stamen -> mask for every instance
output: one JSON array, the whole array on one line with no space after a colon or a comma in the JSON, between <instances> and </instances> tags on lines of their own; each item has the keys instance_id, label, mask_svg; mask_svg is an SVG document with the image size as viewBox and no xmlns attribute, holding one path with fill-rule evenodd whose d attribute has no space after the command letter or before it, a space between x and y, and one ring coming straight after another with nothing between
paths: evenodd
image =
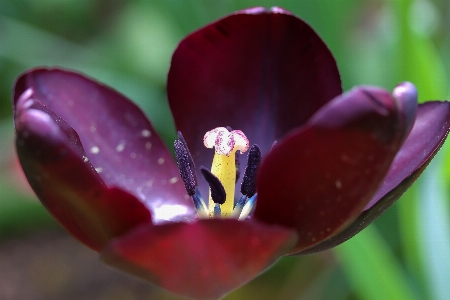
<instances>
[{"instance_id":1,"label":"stamen","mask_svg":"<svg viewBox=\"0 0 450 300\"><path fill-rule=\"evenodd\" d=\"M183 142L179 140L174 140L174 146L176 159L180 173L181 178L185 186L187 192L189 196L193 196L196 191L197 181L195 173L195 168L190 167L193 165L192 159L187 148Z\"/></svg>"},{"instance_id":2,"label":"stamen","mask_svg":"<svg viewBox=\"0 0 450 300\"><path fill-rule=\"evenodd\" d=\"M197 214L199 218L208 218L209 216L208 210L204 201L198 189L196 189L196 191L194 195L192 195L192 200L193 198L194 205L197 211Z\"/></svg>"},{"instance_id":3,"label":"stamen","mask_svg":"<svg viewBox=\"0 0 450 300\"><path fill-rule=\"evenodd\" d=\"M194 179L197 186L197 175L195 171L195 166L195 165L190 152L183 136L181 132L179 130L177 133L178 140L183 143L184 147L186 151L186 155L188 156L188 162L191 169L192 170L194 170L193 173Z\"/></svg>"},{"instance_id":4,"label":"stamen","mask_svg":"<svg viewBox=\"0 0 450 300\"><path fill-rule=\"evenodd\" d=\"M220 204L218 203L216 203L214 207L214 214L213 214L215 218L220 218L221 216L221 211Z\"/></svg>"},{"instance_id":5,"label":"stamen","mask_svg":"<svg viewBox=\"0 0 450 300\"><path fill-rule=\"evenodd\" d=\"M262 158L260 148L256 145L252 145L249 150L247 166L245 170L243 180L241 186L241 193L248 197L252 197L256 192L256 173Z\"/></svg>"},{"instance_id":6,"label":"stamen","mask_svg":"<svg viewBox=\"0 0 450 300\"><path fill-rule=\"evenodd\" d=\"M199 218L208 218L209 216L208 209L200 193L197 188L197 178L195 170L195 166L191 155L188 149L185 141L181 133L182 132L178 132L178 139L174 141L174 146L176 159L180 174L180 176L185 186L186 191L188 195L192 197Z\"/></svg>"},{"instance_id":7,"label":"stamen","mask_svg":"<svg viewBox=\"0 0 450 300\"><path fill-rule=\"evenodd\" d=\"M202 166L200 169L205 179L209 185L210 194L208 207L205 203L199 191L195 166L191 155L181 132L178 132L178 139L174 141L175 154L181 177L188 195L192 197L199 218L228 217L233 217L242 221L249 216L253 209L256 201L256 174L262 158L260 149L257 145L253 145L250 149L248 156L247 166L245 170L241 187L242 196L234 206L234 195L235 185L240 176L239 165L239 160L236 154L238 151L242 154L249 149L249 142L245 135L240 130L232 130L231 127L218 127L206 133L204 137L204 145L209 148L215 147L215 153L211 169L210 171Z\"/></svg>"},{"instance_id":8,"label":"stamen","mask_svg":"<svg viewBox=\"0 0 450 300\"><path fill-rule=\"evenodd\" d=\"M201 171L205 179L208 183L210 187L211 195L213 202L221 205L225 203L226 197L226 192L222 184L218 178L212 173L207 169L203 167L201 167Z\"/></svg>"},{"instance_id":9,"label":"stamen","mask_svg":"<svg viewBox=\"0 0 450 300\"><path fill-rule=\"evenodd\" d=\"M243 195L238 201L235 206L233 211L231 215L231 218L235 218L236 220L240 216L244 206L248 198L246 197L248 196Z\"/></svg>"},{"instance_id":10,"label":"stamen","mask_svg":"<svg viewBox=\"0 0 450 300\"><path fill-rule=\"evenodd\" d=\"M235 206L231 216L233 218L239 218L247 201L247 199L252 197L256 192L256 173L262 158L260 148L256 145L252 145L249 151L248 157L247 166L245 170L243 180L241 186L241 192L243 196L239 199Z\"/></svg>"},{"instance_id":11,"label":"stamen","mask_svg":"<svg viewBox=\"0 0 450 300\"><path fill-rule=\"evenodd\" d=\"M240 220L244 220L249 216L253 209L256 202L257 196L257 194L254 194L253 196L249 198L247 202L246 202L238 219Z\"/></svg>"}]
</instances>

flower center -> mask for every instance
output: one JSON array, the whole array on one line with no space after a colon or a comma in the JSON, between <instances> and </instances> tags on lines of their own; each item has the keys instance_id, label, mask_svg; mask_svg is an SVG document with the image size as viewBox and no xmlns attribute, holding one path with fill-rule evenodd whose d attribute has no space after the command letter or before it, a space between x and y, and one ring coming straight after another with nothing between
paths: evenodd
<instances>
[{"instance_id":1,"label":"flower center","mask_svg":"<svg viewBox=\"0 0 450 300\"><path fill-rule=\"evenodd\" d=\"M249 147L249 142L246 136L239 130L228 131L225 127L218 127L206 133L204 137L204 145L208 148L215 148L215 153L212 164L211 173L216 176L224 188L226 196L224 203L220 203L221 216L226 217L230 216L234 208L234 199L236 179L236 152L239 150L241 154L246 152ZM209 207L210 214L212 213L211 208L214 208L216 203L212 196L212 188L210 188Z\"/></svg>"},{"instance_id":2,"label":"flower center","mask_svg":"<svg viewBox=\"0 0 450 300\"><path fill-rule=\"evenodd\" d=\"M218 127L206 133L203 140L206 147L215 149L215 153L212 164L211 171L201 166L201 171L205 179L209 185L209 200L207 206L198 190L197 178L194 163L188 149L185 141L180 132L178 134L178 138L174 143L175 152L181 177L185 185L188 195L192 197L199 218L210 218L219 217L245 219L251 212L256 200L256 172L261 160L260 148L256 145L250 146L248 139L242 131L238 130L229 130L224 127ZM241 186L241 196L239 200L235 202L235 190L236 182L239 177L239 161L236 155L239 150L241 154L246 152L249 148L248 163Z\"/></svg>"}]
</instances>

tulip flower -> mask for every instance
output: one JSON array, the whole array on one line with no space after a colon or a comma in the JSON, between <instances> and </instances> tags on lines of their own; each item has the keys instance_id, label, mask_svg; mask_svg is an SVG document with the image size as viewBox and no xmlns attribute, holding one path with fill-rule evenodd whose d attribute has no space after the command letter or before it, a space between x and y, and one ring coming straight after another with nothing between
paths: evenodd
<instances>
[{"instance_id":1,"label":"tulip flower","mask_svg":"<svg viewBox=\"0 0 450 300\"><path fill-rule=\"evenodd\" d=\"M13 102L17 152L28 180L41 202L66 230L83 243L99 253L106 263L147 280L177 294L196 299L217 299L247 282L262 272L283 255L301 255L329 249L347 240L367 226L393 204L421 173L439 149L447 136L450 124L450 107L447 101L433 101L418 105L416 88L409 82L400 83L392 93L378 87L360 86L343 93L336 63L328 48L311 27L299 18L280 8L253 8L232 14L192 33L181 41L173 56L167 83L168 99L179 135L175 142L175 158L140 109L120 93L81 74L58 68L38 68L27 71L16 80Z\"/></svg>"}]
</instances>

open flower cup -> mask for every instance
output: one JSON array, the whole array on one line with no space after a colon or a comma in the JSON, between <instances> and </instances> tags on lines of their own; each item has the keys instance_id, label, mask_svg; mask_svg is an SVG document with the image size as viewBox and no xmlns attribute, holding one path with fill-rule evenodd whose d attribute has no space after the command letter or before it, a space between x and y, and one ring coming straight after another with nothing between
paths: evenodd
<instances>
[{"instance_id":1,"label":"open flower cup","mask_svg":"<svg viewBox=\"0 0 450 300\"><path fill-rule=\"evenodd\" d=\"M167 94L177 129L183 134L188 164L178 166L176 160L140 109L123 95L81 74L57 68L38 68L26 71L16 81L13 100L17 150L21 164L32 187L42 203L64 228L84 244L98 252L106 263L147 280L177 294L196 299L214 299L222 297L261 273L282 255L302 255L329 249L347 240L366 227L396 201L421 173L442 145L449 131L450 111L449 102L433 101L417 105L417 91L412 83L400 83L392 93L378 87L360 86L343 93L336 63L328 48L308 24L283 9L252 8L228 16L194 32L181 41L173 56L168 76ZM227 126L244 133L250 144L259 149L263 160L253 164L254 175L250 180L256 190L246 216L239 218L219 213L223 203L205 201L196 195L208 195L209 186L223 184L221 177L208 171L215 151L204 146L203 138L208 131ZM230 201L240 199L241 178ZM188 179L179 175L189 167L193 168ZM206 179L196 178L201 166ZM247 154L241 156L243 173ZM189 187L195 189L195 195L186 191Z\"/></svg>"}]
</instances>

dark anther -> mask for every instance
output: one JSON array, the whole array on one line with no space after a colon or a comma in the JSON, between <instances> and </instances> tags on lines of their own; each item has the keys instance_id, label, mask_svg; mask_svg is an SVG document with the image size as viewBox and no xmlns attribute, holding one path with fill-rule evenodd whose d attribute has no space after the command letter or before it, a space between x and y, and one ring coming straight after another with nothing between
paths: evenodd
<instances>
[{"instance_id":1,"label":"dark anther","mask_svg":"<svg viewBox=\"0 0 450 300\"><path fill-rule=\"evenodd\" d=\"M194 162L191 155L187 145L183 136L181 132L179 130L177 133L178 140L183 143L187 156L188 154L189 165L191 169L192 171L193 169L193 174L196 185L197 185L197 175L195 171L196 170L195 167Z\"/></svg>"},{"instance_id":2,"label":"dark anther","mask_svg":"<svg viewBox=\"0 0 450 300\"><path fill-rule=\"evenodd\" d=\"M174 146L176 158L181 178L185 186L187 192L189 196L193 196L196 192L197 182L195 172L195 168L193 168L193 164L192 159L187 148L184 142L179 140L174 140Z\"/></svg>"},{"instance_id":3,"label":"dark anther","mask_svg":"<svg viewBox=\"0 0 450 300\"><path fill-rule=\"evenodd\" d=\"M252 197L256 192L256 173L262 158L260 148L256 145L252 145L249 150L247 166L245 170L243 180L241 186L241 193L248 197Z\"/></svg>"},{"instance_id":4,"label":"dark anther","mask_svg":"<svg viewBox=\"0 0 450 300\"><path fill-rule=\"evenodd\" d=\"M211 197L214 202L218 204L222 204L225 202L226 198L226 192L222 184L218 178L207 169L205 167L201 167L201 171L205 179L208 183L210 187L211 193Z\"/></svg>"}]
</instances>

